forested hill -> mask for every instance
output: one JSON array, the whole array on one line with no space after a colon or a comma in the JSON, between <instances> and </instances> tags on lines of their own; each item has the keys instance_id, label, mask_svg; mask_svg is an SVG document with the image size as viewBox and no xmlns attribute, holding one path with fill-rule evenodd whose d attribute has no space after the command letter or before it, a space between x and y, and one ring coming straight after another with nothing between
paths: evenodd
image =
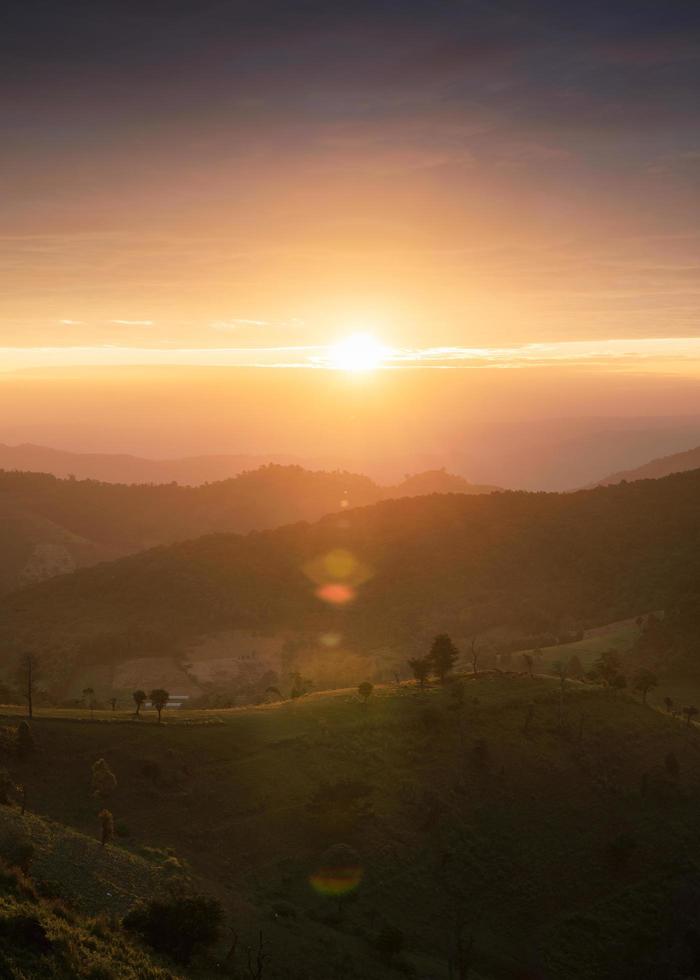
<instances>
[{"instance_id":1,"label":"forested hill","mask_svg":"<svg viewBox=\"0 0 700 980\"><path fill-rule=\"evenodd\" d=\"M481 493L494 488L473 485L460 477L438 471L414 475L395 487L381 487L365 476L343 472L313 472L297 466L269 465L224 481L193 487L174 484L130 485L103 483L92 480L59 479L47 474L0 471L0 527L4 544L0 557L0 592L101 560L119 557L147 548L221 531L247 532L302 520L315 520L327 513L391 497L436 492Z\"/></svg>"},{"instance_id":2,"label":"forested hill","mask_svg":"<svg viewBox=\"0 0 700 980\"><path fill-rule=\"evenodd\" d=\"M700 470L662 479L565 494L501 493L481 496L435 495L394 500L325 517L314 525L299 524L244 536L221 534L160 548L41 583L7 597L0 603L1 648L9 654L23 648L50 649L66 661L89 648L91 657L144 654L153 649L155 636L174 646L184 639L234 627L330 630L367 642L394 642L444 629L465 633L503 622L527 629L566 619L590 626L665 607L700 589ZM344 605L325 602L314 594L319 585L332 585L329 598L347 598L351 587L357 597Z\"/></svg>"},{"instance_id":3,"label":"forested hill","mask_svg":"<svg viewBox=\"0 0 700 980\"><path fill-rule=\"evenodd\" d=\"M684 472L700 467L700 445L690 450L654 459L645 464L634 469L616 472L597 482L597 485L601 486L618 483L624 480L628 482L645 479L657 479L675 473Z\"/></svg>"}]
</instances>

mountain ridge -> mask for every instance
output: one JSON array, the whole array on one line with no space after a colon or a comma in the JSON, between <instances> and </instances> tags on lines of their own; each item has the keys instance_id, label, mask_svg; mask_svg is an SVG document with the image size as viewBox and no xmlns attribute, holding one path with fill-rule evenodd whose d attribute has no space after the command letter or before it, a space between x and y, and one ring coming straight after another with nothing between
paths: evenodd
<instances>
[{"instance_id":1,"label":"mountain ridge","mask_svg":"<svg viewBox=\"0 0 700 980\"><path fill-rule=\"evenodd\" d=\"M700 445L688 450L655 458L644 464L635 468L615 472L589 486L605 486L625 481L629 482L646 479L658 479L672 474L700 468Z\"/></svg>"},{"instance_id":2,"label":"mountain ridge","mask_svg":"<svg viewBox=\"0 0 700 980\"><path fill-rule=\"evenodd\" d=\"M392 497L443 491L469 493L491 492L496 488L469 484L465 479L440 471L417 474L394 486L382 486L359 474L305 470L298 466L268 465L225 480L191 487L174 484L118 484L87 480L63 479L47 474L0 471L0 524L5 546L0 558L0 592L11 590L21 584L156 546L215 532L241 532L318 518L327 513Z\"/></svg>"},{"instance_id":3,"label":"mountain ridge","mask_svg":"<svg viewBox=\"0 0 700 980\"><path fill-rule=\"evenodd\" d=\"M346 643L364 649L391 642L406 650L444 629L461 638L504 623L530 633L566 622L599 625L669 606L683 596L696 594L700 573L700 470L665 478L562 494L507 492L484 495L438 494L385 501L308 521L242 535L220 533L157 548L51 579L8 595L0 603L0 638L8 660L21 649L46 650L59 674L80 662L112 662L117 658L183 653L183 644L220 631L245 630L282 635L292 630L314 638L340 634Z\"/></svg>"}]
</instances>

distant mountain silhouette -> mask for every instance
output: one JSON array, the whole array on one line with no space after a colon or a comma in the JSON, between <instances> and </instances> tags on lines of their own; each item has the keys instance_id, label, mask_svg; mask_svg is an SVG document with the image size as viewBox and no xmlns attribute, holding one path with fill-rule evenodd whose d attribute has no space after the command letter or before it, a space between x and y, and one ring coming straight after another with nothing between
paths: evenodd
<instances>
[{"instance_id":1,"label":"distant mountain silhouette","mask_svg":"<svg viewBox=\"0 0 700 980\"><path fill-rule=\"evenodd\" d=\"M451 492L469 494L490 492L497 488L473 485L464 479L439 469L412 476L393 486L380 486L365 476L344 472L312 472L301 467L270 464L227 480L196 486L181 486L174 484L117 484L91 480L61 479L49 474L0 471L0 528L3 544L0 554L0 592L104 560L124 556L147 548L217 532L245 532L301 521L314 521L325 514L394 497Z\"/></svg>"},{"instance_id":2,"label":"distant mountain silhouette","mask_svg":"<svg viewBox=\"0 0 700 980\"><path fill-rule=\"evenodd\" d=\"M302 463L301 458L282 454L234 454L207 455L163 460L153 459L127 454L79 453L32 444L10 445L0 444L0 470L14 470L52 474L62 478L73 476L79 479L89 479L122 484L170 483L174 482L194 486L209 482L227 479L247 470L251 470L270 463L287 464Z\"/></svg>"},{"instance_id":3,"label":"distant mountain silhouette","mask_svg":"<svg viewBox=\"0 0 700 980\"><path fill-rule=\"evenodd\" d=\"M431 442L419 441L407 452L405 437L390 441L384 432L373 436L370 428L361 446L339 439L333 447L326 438L298 441L285 453L258 451L277 442L253 443L253 453L209 453L165 459L128 454L70 452L32 444L0 446L0 469L50 473L56 476L119 483L176 483L193 486L224 480L269 463L303 466L306 470L341 471L365 474L381 485L398 484L405 475L444 469L475 483L514 489L565 491L593 484L601 475L636 468L651 459L685 451L700 444L700 417L641 417L525 418L480 423L475 421L461 428L456 422L448 437Z\"/></svg>"},{"instance_id":4,"label":"distant mountain silhouette","mask_svg":"<svg viewBox=\"0 0 700 980\"><path fill-rule=\"evenodd\" d=\"M636 468L613 473L592 485L605 486L625 481L629 482L646 479L658 479L676 473L685 472L689 470L700 469L700 446L690 450L654 459Z\"/></svg>"}]
</instances>

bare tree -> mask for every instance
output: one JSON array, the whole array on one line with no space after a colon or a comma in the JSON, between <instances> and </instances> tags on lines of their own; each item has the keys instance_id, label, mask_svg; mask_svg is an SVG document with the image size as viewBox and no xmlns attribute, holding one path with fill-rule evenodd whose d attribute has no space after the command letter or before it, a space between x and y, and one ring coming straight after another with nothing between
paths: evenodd
<instances>
[{"instance_id":1,"label":"bare tree","mask_svg":"<svg viewBox=\"0 0 700 980\"><path fill-rule=\"evenodd\" d=\"M261 980L264 974L265 968L269 960L269 955L265 949L264 939L262 931L259 932L257 949L253 950L250 946L247 950L247 965L249 977L253 980Z\"/></svg>"},{"instance_id":2,"label":"bare tree","mask_svg":"<svg viewBox=\"0 0 700 980\"><path fill-rule=\"evenodd\" d=\"M20 688L22 694L27 703L28 716L29 720L33 718L33 704L36 691L36 683L40 675L41 664L38 655L32 652L26 652L20 655L17 670L17 678Z\"/></svg>"}]
</instances>

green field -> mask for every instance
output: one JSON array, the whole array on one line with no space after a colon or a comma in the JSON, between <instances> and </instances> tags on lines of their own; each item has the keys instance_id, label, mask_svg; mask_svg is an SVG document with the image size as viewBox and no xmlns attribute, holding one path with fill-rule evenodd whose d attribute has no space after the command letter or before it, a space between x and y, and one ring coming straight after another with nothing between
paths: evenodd
<instances>
[{"instance_id":1,"label":"green field","mask_svg":"<svg viewBox=\"0 0 700 980\"><path fill-rule=\"evenodd\" d=\"M582 640L542 648L542 665L547 668L557 661L565 663L573 656L578 656L585 671L590 669L603 651L613 649L623 655L628 652L639 633L639 628L634 619L628 619L597 628L587 630Z\"/></svg>"}]
</instances>

